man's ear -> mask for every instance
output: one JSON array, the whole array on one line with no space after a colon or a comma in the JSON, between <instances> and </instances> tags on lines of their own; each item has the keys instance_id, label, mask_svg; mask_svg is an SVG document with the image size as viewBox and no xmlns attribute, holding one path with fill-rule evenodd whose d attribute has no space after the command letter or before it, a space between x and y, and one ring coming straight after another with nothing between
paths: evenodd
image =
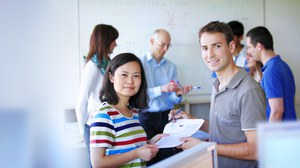
<instances>
[{"instance_id":1,"label":"man's ear","mask_svg":"<svg viewBox=\"0 0 300 168\"><path fill-rule=\"evenodd\" d=\"M242 41L244 37L244 35L243 35L239 37L239 40Z\"/></svg>"},{"instance_id":2,"label":"man's ear","mask_svg":"<svg viewBox=\"0 0 300 168\"><path fill-rule=\"evenodd\" d=\"M258 42L256 46L256 48L260 51L261 51L265 48L264 47L261 43Z\"/></svg>"},{"instance_id":3,"label":"man's ear","mask_svg":"<svg viewBox=\"0 0 300 168\"><path fill-rule=\"evenodd\" d=\"M109 72L109 79L112 84L114 82L114 78L112 74Z\"/></svg>"},{"instance_id":4,"label":"man's ear","mask_svg":"<svg viewBox=\"0 0 300 168\"><path fill-rule=\"evenodd\" d=\"M152 46L154 42L154 38L152 36L150 39L150 43Z\"/></svg>"},{"instance_id":5,"label":"man's ear","mask_svg":"<svg viewBox=\"0 0 300 168\"><path fill-rule=\"evenodd\" d=\"M233 54L235 50L235 42L233 40L229 43L229 47L231 54Z\"/></svg>"}]
</instances>

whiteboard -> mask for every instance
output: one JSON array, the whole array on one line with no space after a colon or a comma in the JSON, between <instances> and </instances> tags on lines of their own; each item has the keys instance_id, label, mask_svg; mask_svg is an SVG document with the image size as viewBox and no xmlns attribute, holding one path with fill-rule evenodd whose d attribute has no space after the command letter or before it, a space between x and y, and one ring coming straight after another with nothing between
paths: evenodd
<instances>
[{"instance_id":1,"label":"whiteboard","mask_svg":"<svg viewBox=\"0 0 300 168\"><path fill-rule=\"evenodd\" d=\"M79 35L80 59L88 53L90 36L95 25L100 23L113 25L118 30L120 35L117 41L118 46L115 49L112 57L122 52L131 52L140 57L144 55L149 49L149 39L154 30L158 28L163 28L169 31L171 35L171 42L172 46L164 56L177 65L178 75L179 81L184 85L188 85L201 86L202 90L194 90L189 94L207 94L211 93L213 79L209 70L202 60L198 37L198 30L209 22L215 20L226 22L233 20L238 20L244 24L245 29L245 33L253 27L264 24L264 1L260 0L254 0L250 1L246 0L175 0L79 0Z\"/></svg>"}]
</instances>

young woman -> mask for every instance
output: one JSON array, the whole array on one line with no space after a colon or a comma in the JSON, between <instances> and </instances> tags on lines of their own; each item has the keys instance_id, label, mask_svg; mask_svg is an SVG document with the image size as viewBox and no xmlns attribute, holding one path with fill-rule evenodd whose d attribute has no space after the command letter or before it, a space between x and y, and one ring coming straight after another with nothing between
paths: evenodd
<instances>
[{"instance_id":1,"label":"young woman","mask_svg":"<svg viewBox=\"0 0 300 168\"><path fill-rule=\"evenodd\" d=\"M130 53L123 53L112 59L104 76L103 83L100 93L100 99L103 103L96 112L91 115L90 123L90 138L91 160L94 168L101 167L145 167L146 165L145 161L147 161L154 157L158 151L158 149L154 144L162 137L167 135L161 134L157 135L147 142L146 134L139 122L138 115L138 111L146 108L148 103L147 88L147 84L143 68L140 60L134 55Z\"/></svg>"},{"instance_id":2,"label":"young woman","mask_svg":"<svg viewBox=\"0 0 300 168\"><path fill-rule=\"evenodd\" d=\"M261 69L263 66L263 64L261 62L254 60L254 58L248 54L247 55L246 57L247 61L247 66L249 69L249 74L258 82L260 82L262 78L262 73Z\"/></svg>"},{"instance_id":3,"label":"young woman","mask_svg":"<svg viewBox=\"0 0 300 168\"><path fill-rule=\"evenodd\" d=\"M80 132L84 140L89 152L89 135L90 137L89 127L86 123L89 113L90 113L96 110L100 103L99 96L99 92L102 85L103 76L106 70L108 64L110 60L110 55L113 51L116 46L117 46L116 41L119 35L118 31L110 25L100 24L95 26L90 39L90 47L89 52L86 59L86 63L82 72L81 80L80 89L77 106L76 107L76 114L78 122Z\"/></svg>"}]
</instances>

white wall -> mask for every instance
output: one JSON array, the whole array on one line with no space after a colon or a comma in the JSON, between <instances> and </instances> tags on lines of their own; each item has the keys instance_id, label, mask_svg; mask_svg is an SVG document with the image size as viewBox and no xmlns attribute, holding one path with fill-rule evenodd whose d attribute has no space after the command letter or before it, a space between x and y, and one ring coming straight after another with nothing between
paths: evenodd
<instances>
[{"instance_id":1,"label":"white wall","mask_svg":"<svg viewBox=\"0 0 300 168\"><path fill-rule=\"evenodd\" d=\"M31 140L27 147L30 149L25 151L32 159L22 162L24 167L32 167L31 164L39 165L37 167L59 167L67 167L62 164L68 163L65 159L65 152L61 139L64 131L63 122L64 109L75 105L79 84L78 13L77 0L48 0L44 1L34 0L7 0L1 1L0 10L1 31L0 32L0 47L1 52L0 71L1 77L0 112L16 109L25 112L28 118L30 131L26 135ZM75 167L82 167L78 162ZM21 157L18 161L23 161Z\"/></svg>"}]
</instances>

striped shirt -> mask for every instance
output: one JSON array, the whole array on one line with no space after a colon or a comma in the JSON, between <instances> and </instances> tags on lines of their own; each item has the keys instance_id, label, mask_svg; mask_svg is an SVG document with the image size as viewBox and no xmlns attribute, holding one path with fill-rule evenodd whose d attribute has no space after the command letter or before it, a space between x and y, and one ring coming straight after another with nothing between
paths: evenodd
<instances>
[{"instance_id":1,"label":"striped shirt","mask_svg":"<svg viewBox=\"0 0 300 168\"><path fill-rule=\"evenodd\" d=\"M135 149L145 144L147 140L145 131L144 131L139 122L138 114L136 110L132 110L132 117L128 118L108 104L107 102L104 102L96 112L92 114L90 122L90 148L102 147L106 148L106 155L112 155L125 153ZM122 167L146 167L146 162L139 158L137 158L121 166Z\"/></svg>"}]
</instances>

